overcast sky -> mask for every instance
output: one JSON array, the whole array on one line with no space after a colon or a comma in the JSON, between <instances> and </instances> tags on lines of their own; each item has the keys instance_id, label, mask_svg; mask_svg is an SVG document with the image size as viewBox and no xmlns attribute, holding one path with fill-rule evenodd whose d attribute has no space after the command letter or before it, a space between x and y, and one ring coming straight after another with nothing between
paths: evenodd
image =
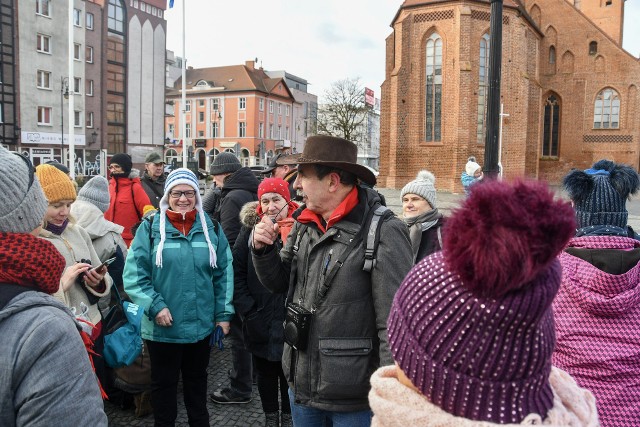
<instances>
[{"instance_id":1,"label":"overcast sky","mask_svg":"<svg viewBox=\"0 0 640 427\"><path fill-rule=\"evenodd\" d=\"M403 0L326 0L318 2L299 0L240 0L230 1L218 0L175 0L175 6L165 12L168 23L167 48L182 57L182 6L186 2L186 55L189 65L195 68L240 64L256 58L266 70L284 70L307 80L310 84L309 91L321 97L332 82L345 78L359 77L362 84L374 90L376 97L380 98L380 86L384 79L385 55L385 39L391 32L390 24ZM640 53L640 0L626 1L625 11L624 48L637 57Z\"/></svg>"}]
</instances>

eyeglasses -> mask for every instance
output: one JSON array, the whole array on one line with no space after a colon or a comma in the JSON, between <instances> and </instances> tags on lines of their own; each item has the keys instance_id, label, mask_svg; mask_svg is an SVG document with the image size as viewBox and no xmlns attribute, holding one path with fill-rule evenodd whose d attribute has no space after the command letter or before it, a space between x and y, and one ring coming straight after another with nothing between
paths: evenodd
<instances>
[{"instance_id":1,"label":"eyeglasses","mask_svg":"<svg viewBox=\"0 0 640 427\"><path fill-rule=\"evenodd\" d=\"M26 190L30 189L33 184L34 180L34 169L35 169L30 159L20 153L14 152L14 154L21 158L27 165L27 166L29 170L29 182L28 189Z\"/></svg>"},{"instance_id":2,"label":"eyeglasses","mask_svg":"<svg viewBox=\"0 0 640 427\"><path fill-rule=\"evenodd\" d=\"M173 199L178 199L184 195L187 199L191 199L195 197L196 192L194 190L180 191L175 190L177 191L172 191L169 193L170 197L175 198Z\"/></svg>"}]
</instances>

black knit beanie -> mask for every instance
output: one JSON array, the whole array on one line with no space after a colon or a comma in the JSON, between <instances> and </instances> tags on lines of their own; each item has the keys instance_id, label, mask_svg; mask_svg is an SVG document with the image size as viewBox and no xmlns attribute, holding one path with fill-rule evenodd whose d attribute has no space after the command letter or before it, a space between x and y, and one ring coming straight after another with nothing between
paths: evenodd
<instances>
[{"instance_id":1,"label":"black knit beanie","mask_svg":"<svg viewBox=\"0 0 640 427\"><path fill-rule=\"evenodd\" d=\"M123 170L125 175L129 175L131 171L132 167L132 160L129 154L123 153L116 153L111 159L110 164L114 163L120 165Z\"/></svg>"}]
</instances>

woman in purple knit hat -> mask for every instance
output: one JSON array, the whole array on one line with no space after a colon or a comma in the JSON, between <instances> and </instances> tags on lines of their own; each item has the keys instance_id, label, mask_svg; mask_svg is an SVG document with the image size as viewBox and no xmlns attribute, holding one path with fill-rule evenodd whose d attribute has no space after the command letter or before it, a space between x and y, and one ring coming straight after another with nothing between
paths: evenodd
<instances>
[{"instance_id":1,"label":"woman in purple knit hat","mask_svg":"<svg viewBox=\"0 0 640 427\"><path fill-rule=\"evenodd\" d=\"M561 269L557 256L574 232L575 221L571 205L555 199L545 184L519 181L514 184L493 181L477 187L449 219L444 230L443 251L431 255L419 262L409 273L395 296L388 322L389 345L396 365L379 368L374 374L369 399L374 415L372 426L473 426L512 425L599 426L593 394L579 387L568 374L552 366L551 359L555 343L554 323L551 305L560 285Z\"/></svg>"}]
</instances>

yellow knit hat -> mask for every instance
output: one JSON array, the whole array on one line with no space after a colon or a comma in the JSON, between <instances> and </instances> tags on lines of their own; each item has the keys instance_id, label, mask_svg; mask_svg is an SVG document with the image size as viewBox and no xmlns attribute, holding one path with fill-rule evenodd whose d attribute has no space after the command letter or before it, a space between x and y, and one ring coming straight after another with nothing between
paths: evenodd
<instances>
[{"instance_id":1,"label":"yellow knit hat","mask_svg":"<svg viewBox=\"0 0 640 427\"><path fill-rule=\"evenodd\" d=\"M76 200L76 190L68 175L51 165L44 164L37 166L35 173L41 185L45 195L49 203L55 203L64 200Z\"/></svg>"}]
</instances>

